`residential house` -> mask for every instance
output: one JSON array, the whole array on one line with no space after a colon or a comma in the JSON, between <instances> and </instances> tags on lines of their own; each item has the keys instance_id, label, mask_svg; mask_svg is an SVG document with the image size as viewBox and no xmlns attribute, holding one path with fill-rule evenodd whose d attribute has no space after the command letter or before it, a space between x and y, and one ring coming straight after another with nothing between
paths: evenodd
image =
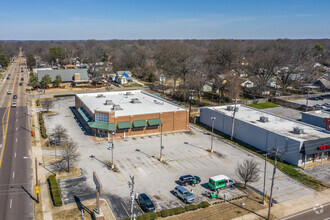
<instances>
[{"instance_id":1,"label":"residential house","mask_svg":"<svg viewBox=\"0 0 330 220\"><path fill-rule=\"evenodd\" d=\"M76 65L75 65L67 64L69 65L64 65L64 69L76 69Z\"/></svg>"},{"instance_id":2,"label":"residential house","mask_svg":"<svg viewBox=\"0 0 330 220\"><path fill-rule=\"evenodd\" d=\"M329 91L330 89L330 81L326 79L318 79L313 85L315 86L319 86L320 90L323 91Z\"/></svg>"},{"instance_id":3,"label":"residential house","mask_svg":"<svg viewBox=\"0 0 330 220\"><path fill-rule=\"evenodd\" d=\"M239 85L242 87L249 88L253 88L254 87L254 83L252 81L248 80L242 80L242 83Z\"/></svg>"}]
</instances>

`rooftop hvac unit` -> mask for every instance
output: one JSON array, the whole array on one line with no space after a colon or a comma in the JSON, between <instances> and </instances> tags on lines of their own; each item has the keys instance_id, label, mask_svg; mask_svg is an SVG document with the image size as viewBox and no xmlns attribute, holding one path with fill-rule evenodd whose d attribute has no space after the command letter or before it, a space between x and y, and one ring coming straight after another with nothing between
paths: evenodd
<instances>
[{"instance_id":1,"label":"rooftop hvac unit","mask_svg":"<svg viewBox=\"0 0 330 220\"><path fill-rule=\"evenodd\" d=\"M298 127L294 127L293 132L293 133L297 134L301 134L305 131L304 130Z\"/></svg>"},{"instance_id":2,"label":"rooftop hvac unit","mask_svg":"<svg viewBox=\"0 0 330 220\"><path fill-rule=\"evenodd\" d=\"M121 105L113 105L113 110L121 110L123 109L119 106Z\"/></svg>"},{"instance_id":3,"label":"rooftop hvac unit","mask_svg":"<svg viewBox=\"0 0 330 220\"><path fill-rule=\"evenodd\" d=\"M155 104L164 105L164 102L158 101L159 100L154 100L154 102Z\"/></svg>"},{"instance_id":4,"label":"rooftop hvac unit","mask_svg":"<svg viewBox=\"0 0 330 220\"><path fill-rule=\"evenodd\" d=\"M268 122L269 121L268 118L269 117L261 116L260 117L260 121L263 122Z\"/></svg>"},{"instance_id":5,"label":"rooftop hvac unit","mask_svg":"<svg viewBox=\"0 0 330 220\"><path fill-rule=\"evenodd\" d=\"M104 97L104 95L103 94L99 94L95 97L98 98Z\"/></svg>"},{"instance_id":6,"label":"rooftop hvac unit","mask_svg":"<svg viewBox=\"0 0 330 220\"><path fill-rule=\"evenodd\" d=\"M131 98L131 103L135 104L136 103L141 103L138 98L133 98L132 100Z\"/></svg>"},{"instance_id":7,"label":"rooftop hvac unit","mask_svg":"<svg viewBox=\"0 0 330 220\"><path fill-rule=\"evenodd\" d=\"M108 105L113 105L114 104L112 100L105 100L107 101L103 104Z\"/></svg>"},{"instance_id":8,"label":"rooftop hvac unit","mask_svg":"<svg viewBox=\"0 0 330 220\"><path fill-rule=\"evenodd\" d=\"M125 96L126 95L132 95L132 93L130 92L126 92Z\"/></svg>"},{"instance_id":9,"label":"rooftop hvac unit","mask_svg":"<svg viewBox=\"0 0 330 220\"><path fill-rule=\"evenodd\" d=\"M227 106L227 110L229 111L233 111L234 110L234 106Z\"/></svg>"}]
</instances>

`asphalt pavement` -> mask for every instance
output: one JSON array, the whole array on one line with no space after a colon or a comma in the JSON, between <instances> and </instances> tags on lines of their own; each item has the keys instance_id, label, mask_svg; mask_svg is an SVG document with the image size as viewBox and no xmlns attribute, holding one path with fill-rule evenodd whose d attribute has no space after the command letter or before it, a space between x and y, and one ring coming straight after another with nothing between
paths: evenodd
<instances>
[{"instance_id":1,"label":"asphalt pavement","mask_svg":"<svg viewBox=\"0 0 330 220\"><path fill-rule=\"evenodd\" d=\"M317 205L311 209L295 214L281 219L284 220L330 220L330 203L322 205Z\"/></svg>"},{"instance_id":2,"label":"asphalt pavement","mask_svg":"<svg viewBox=\"0 0 330 220\"><path fill-rule=\"evenodd\" d=\"M19 219L33 219L34 208L33 203L34 201L32 189L32 175L33 177L32 161L30 157L31 149L30 133L31 133L28 121L28 107L25 105L26 101L24 91L24 86L19 86L18 84L23 76L27 81L27 73L21 73L20 68L21 63L24 59L16 57L16 61L8 69L1 84L0 93L2 94L0 113L1 121L0 132L0 199L0 219L12 220ZM17 102L17 107L12 107L11 105L13 101ZM12 90L13 94L7 95L7 90ZM12 95L18 95L18 99L13 100ZM8 74L10 74L9 79L7 79Z\"/></svg>"}]
</instances>

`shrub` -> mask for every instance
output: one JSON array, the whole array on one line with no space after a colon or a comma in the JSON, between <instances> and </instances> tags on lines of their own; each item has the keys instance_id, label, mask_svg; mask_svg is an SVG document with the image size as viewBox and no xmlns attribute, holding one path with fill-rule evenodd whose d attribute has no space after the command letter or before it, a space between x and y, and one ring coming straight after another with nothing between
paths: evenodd
<instances>
[{"instance_id":1,"label":"shrub","mask_svg":"<svg viewBox=\"0 0 330 220\"><path fill-rule=\"evenodd\" d=\"M156 212L157 217L161 217L161 212Z\"/></svg>"},{"instance_id":2,"label":"shrub","mask_svg":"<svg viewBox=\"0 0 330 220\"><path fill-rule=\"evenodd\" d=\"M48 137L46 131L46 129L44 123L43 117L41 113L40 112L38 116L39 122L39 128L42 139L43 137L44 139Z\"/></svg>"},{"instance_id":3,"label":"shrub","mask_svg":"<svg viewBox=\"0 0 330 220\"><path fill-rule=\"evenodd\" d=\"M142 216L139 216L135 219L138 220L144 220L144 216L143 218L144 215L140 215Z\"/></svg>"},{"instance_id":4,"label":"shrub","mask_svg":"<svg viewBox=\"0 0 330 220\"><path fill-rule=\"evenodd\" d=\"M169 216L169 210L162 210L161 213L161 217L165 217Z\"/></svg>"},{"instance_id":5,"label":"shrub","mask_svg":"<svg viewBox=\"0 0 330 220\"><path fill-rule=\"evenodd\" d=\"M63 94L61 95L55 95L52 97L56 98L65 97L75 96L75 94Z\"/></svg>"},{"instance_id":6,"label":"shrub","mask_svg":"<svg viewBox=\"0 0 330 220\"><path fill-rule=\"evenodd\" d=\"M178 207L173 209L175 215L185 212L187 210L183 207Z\"/></svg>"},{"instance_id":7,"label":"shrub","mask_svg":"<svg viewBox=\"0 0 330 220\"><path fill-rule=\"evenodd\" d=\"M150 214L149 213L145 213L143 216L143 219L146 220L150 220L151 218L150 219Z\"/></svg>"},{"instance_id":8,"label":"shrub","mask_svg":"<svg viewBox=\"0 0 330 220\"><path fill-rule=\"evenodd\" d=\"M152 212L151 214L150 212L150 219L153 219L151 220L155 219L160 216L160 212L155 213L156 212ZM157 214L159 213L159 215Z\"/></svg>"},{"instance_id":9,"label":"shrub","mask_svg":"<svg viewBox=\"0 0 330 220\"><path fill-rule=\"evenodd\" d=\"M201 208L205 208L210 206L210 204L206 201L204 201L199 204L201 204Z\"/></svg>"},{"instance_id":10,"label":"shrub","mask_svg":"<svg viewBox=\"0 0 330 220\"><path fill-rule=\"evenodd\" d=\"M168 212L169 212L169 216L175 215L174 214L174 210L173 209L169 209Z\"/></svg>"},{"instance_id":11,"label":"shrub","mask_svg":"<svg viewBox=\"0 0 330 220\"><path fill-rule=\"evenodd\" d=\"M55 206L62 206L62 201L61 196L60 189L58 185L58 183L55 176L54 175L50 175L48 179L50 192L54 205Z\"/></svg>"},{"instance_id":12,"label":"shrub","mask_svg":"<svg viewBox=\"0 0 330 220\"><path fill-rule=\"evenodd\" d=\"M197 209L197 205L193 204L189 205L185 207L186 211L195 210Z\"/></svg>"}]
</instances>

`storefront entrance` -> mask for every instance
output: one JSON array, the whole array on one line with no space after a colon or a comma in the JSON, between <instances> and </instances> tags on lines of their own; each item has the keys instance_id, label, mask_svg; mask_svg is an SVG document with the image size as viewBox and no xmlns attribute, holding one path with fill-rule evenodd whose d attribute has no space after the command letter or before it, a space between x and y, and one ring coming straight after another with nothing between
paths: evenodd
<instances>
[{"instance_id":1,"label":"storefront entrance","mask_svg":"<svg viewBox=\"0 0 330 220\"><path fill-rule=\"evenodd\" d=\"M320 165L326 162L326 163L329 162L330 158L330 138L324 138L322 139L321 139L309 141L304 142L303 146L300 152L301 154L302 152L302 161L304 165L304 168L306 168L306 164L309 163L319 163Z\"/></svg>"}]
</instances>

